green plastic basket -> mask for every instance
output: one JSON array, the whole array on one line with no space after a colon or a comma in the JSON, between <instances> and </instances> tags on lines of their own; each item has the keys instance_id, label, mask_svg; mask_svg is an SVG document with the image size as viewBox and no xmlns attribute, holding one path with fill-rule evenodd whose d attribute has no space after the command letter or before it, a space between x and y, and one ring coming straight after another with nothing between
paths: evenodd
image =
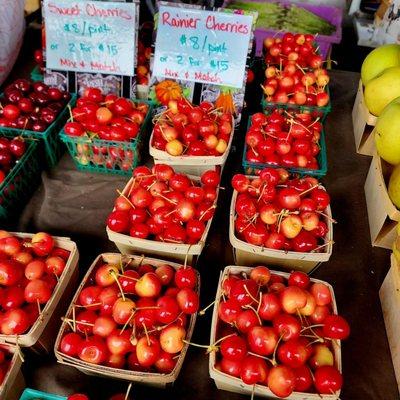
<instances>
[{"instance_id":1,"label":"green plastic basket","mask_svg":"<svg viewBox=\"0 0 400 400\"><path fill-rule=\"evenodd\" d=\"M67 400L67 397L53 394L46 393L41 391L26 388L22 394L19 400Z\"/></svg>"},{"instance_id":2,"label":"green plastic basket","mask_svg":"<svg viewBox=\"0 0 400 400\"><path fill-rule=\"evenodd\" d=\"M39 81L43 81L44 77L42 73L40 71L39 66L35 66L33 70L31 72L30 76L31 80L35 82Z\"/></svg>"},{"instance_id":3,"label":"green plastic basket","mask_svg":"<svg viewBox=\"0 0 400 400\"><path fill-rule=\"evenodd\" d=\"M291 111L308 112L314 117L319 117L323 123L330 112L331 112L332 108L331 104L329 87L327 85L326 89L329 96L329 103L324 107L301 105L291 104L285 103L269 102L262 96L261 106L264 113L269 113L277 109L283 109Z\"/></svg>"},{"instance_id":4,"label":"green plastic basket","mask_svg":"<svg viewBox=\"0 0 400 400\"><path fill-rule=\"evenodd\" d=\"M320 147L320 151L317 157L317 160L320 168L316 170L312 169L303 168L297 167L293 168L287 167L283 165L274 165L266 163L253 163L246 160L247 144L245 143L242 159L242 165L244 169L246 175L255 175L257 171L261 170L265 168L284 168L291 173L300 175L301 177L306 175L311 176L321 177L326 175L328 170L327 161L327 153L326 148L325 133L324 129L322 129L319 143ZM251 125L251 116L249 116L247 131Z\"/></svg>"},{"instance_id":5,"label":"green plastic basket","mask_svg":"<svg viewBox=\"0 0 400 400\"><path fill-rule=\"evenodd\" d=\"M131 99L135 102L145 103L149 105L147 113L138 135L132 142L112 141L86 137L74 137L65 134L64 129L60 131L59 135L61 139L66 145L70 154L78 170L84 171L109 174L114 174L126 176L131 176L133 170L138 164L140 160L143 137L145 133L152 115L153 103L147 100Z\"/></svg>"},{"instance_id":6,"label":"green plastic basket","mask_svg":"<svg viewBox=\"0 0 400 400\"><path fill-rule=\"evenodd\" d=\"M30 197L40 182L41 177L40 173L41 171L39 159L37 139L27 139L27 148L25 153L7 175L5 179L0 185L0 221L9 220L11 216L15 215ZM15 136L10 134L0 133L0 137L4 137L11 138Z\"/></svg>"},{"instance_id":7,"label":"green plastic basket","mask_svg":"<svg viewBox=\"0 0 400 400\"><path fill-rule=\"evenodd\" d=\"M43 132L39 132L14 128L0 127L0 134L9 134L14 137L16 136L31 137L39 140L44 149L47 164L50 168L56 165L63 152L63 147L61 142L58 137L58 133L63 126L68 117L69 113L68 106L73 107L76 102L76 94L71 94L71 99L52 124Z\"/></svg>"}]
</instances>

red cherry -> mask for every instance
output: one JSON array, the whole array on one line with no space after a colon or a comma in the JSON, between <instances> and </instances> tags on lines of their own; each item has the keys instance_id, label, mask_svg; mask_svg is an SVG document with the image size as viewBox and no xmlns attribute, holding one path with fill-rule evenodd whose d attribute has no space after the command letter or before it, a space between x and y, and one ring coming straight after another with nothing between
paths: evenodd
<instances>
[{"instance_id":1,"label":"red cherry","mask_svg":"<svg viewBox=\"0 0 400 400\"><path fill-rule=\"evenodd\" d=\"M81 344L80 349L78 356L82 361L87 362L93 364L101 364L105 362L109 356L109 352L104 340L98 337L90 337L84 340Z\"/></svg>"},{"instance_id":2,"label":"red cherry","mask_svg":"<svg viewBox=\"0 0 400 400\"><path fill-rule=\"evenodd\" d=\"M80 348L83 341L82 337L79 334L71 332L71 333L66 334L62 339L60 343L60 351L63 353L72 357L77 357L79 353Z\"/></svg>"},{"instance_id":3,"label":"red cherry","mask_svg":"<svg viewBox=\"0 0 400 400\"><path fill-rule=\"evenodd\" d=\"M308 275L303 272L299 271L297 271L291 273L288 280L288 285L291 286L296 286L302 289L307 289L310 283L310 279Z\"/></svg>"},{"instance_id":4,"label":"red cherry","mask_svg":"<svg viewBox=\"0 0 400 400\"><path fill-rule=\"evenodd\" d=\"M180 308L176 300L169 296L161 296L157 301L156 306L159 308L156 310L157 318L158 322L162 324L169 324L175 321L178 316L180 312Z\"/></svg>"},{"instance_id":5,"label":"red cherry","mask_svg":"<svg viewBox=\"0 0 400 400\"><path fill-rule=\"evenodd\" d=\"M196 292L189 288L182 288L178 293L176 297L177 301L178 304L181 310L186 314L192 314L198 311L199 305L199 298Z\"/></svg>"},{"instance_id":6,"label":"red cherry","mask_svg":"<svg viewBox=\"0 0 400 400\"><path fill-rule=\"evenodd\" d=\"M237 316L239 315L242 310L240 305L236 300L232 299L229 299L225 301L219 303L218 313L219 319L228 324L230 324L236 321Z\"/></svg>"},{"instance_id":7,"label":"red cherry","mask_svg":"<svg viewBox=\"0 0 400 400\"><path fill-rule=\"evenodd\" d=\"M343 383L343 379L341 374L335 367L329 366L323 366L316 369L314 373L314 383L315 387L319 393L324 394L331 394L336 392L341 389Z\"/></svg>"},{"instance_id":8,"label":"red cherry","mask_svg":"<svg viewBox=\"0 0 400 400\"><path fill-rule=\"evenodd\" d=\"M224 339L220 344L220 349L222 357L228 360L235 361L242 361L246 357L247 353L247 345L245 340L239 336L235 335L236 336L230 336Z\"/></svg>"},{"instance_id":9,"label":"red cherry","mask_svg":"<svg viewBox=\"0 0 400 400\"><path fill-rule=\"evenodd\" d=\"M0 330L2 334L9 335L20 335L26 332L30 326L30 322L29 317L25 311L21 309L17 309L13 310L8 310L2 317L0 321Z\"/></svg>"},{"instance_id":10,"label":"red cherry","mask_svg":"<svg viewBox=\"0 0 400 400\"><path fill-rule=\"evenodd\" d=\"M350 334L350 329L349 325L346 320L342 317L338 315L328 315L324 320L323 333L325 337L333 339L342 340L347 339Z\"/></svg>"},{"instance_id":11,"label":"red cherry","mask_svg":"<svg viewBox=\"0 0 400 400\"><path fill-rule=\"evenodd\" d=\"M268 367L265 361L258 357L249 355L242 361L240 377L244 383L249 385L253 385L257 383L262 383L266 381L268 374Z\"/></svg>"},{"instance_id":12,"label":"red cherry","mask_svg":"<svg viewBox=\"0 0 400 400\"><path fill-rule=\"evenodd\" d=\"M181 289L185 288L189 288L193 289L196 287L197 283L197 273L195 269L189 266L182 266L176 271L174 279L175 283L176 286Z\"/></svg>"},{"instance_id":13,"label":"red cherry","mask_svg":"<svg viewBox=\"0 0 400 400\"><path fill-rule=\"evenodd\" d=\"M127 231L129 227L129 213L126 211L113 211L109 216L107 220L107 224L108 228L115 232L122 233Z\"/></svg>"},{"instance_id":14,"label":"red cherry","mask_svg":"<svg viewBox=\"0 0 400 400\"><path fill-rule=\"evenodd\" d=\"M38 279L37 280L33 280L29 282L25 288L24 293L25 298L28 303L34 303L38 302L41 304L45 304L51 297L52 291L46 281Z\"/></svg>"}]
</instances>

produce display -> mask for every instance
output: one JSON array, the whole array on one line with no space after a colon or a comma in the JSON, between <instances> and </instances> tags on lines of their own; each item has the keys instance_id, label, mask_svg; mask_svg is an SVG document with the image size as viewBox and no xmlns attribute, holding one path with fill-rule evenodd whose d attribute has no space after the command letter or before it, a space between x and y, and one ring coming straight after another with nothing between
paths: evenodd
<instances>
[{"instance_id":1,"label":"produce display","mask_svg":"<svg viewBox=\"0 0 400 400\"><path fill-rule=\"evenodd\" d=\"M216 341L210 346L211 350L218 350L215 355L216 363L213 368L247 385L261 385L268 388L276 397L285 398L296 392L301 392L303 396L310 393L328 394L338 396L343 383L340 361L340 351L337 341L347 339L350 333L349 324L343 317L337 314L332 289L323 282L310 279L304 272L292 272L291 274L275 273L263 265L240 272L225 273L218 291L214 315L216 332L212 333ZM231 267L238 270L242 267Z\"/></svg>"},{"instance_id":2,"label":"produce display","mask_svg":"<svg viewBox=\"0 0 400 400\"><path fill-rule=\"evenodd\" d=\"M274 166L280 166L288 168L300 168L316 170L320 167L318 163L317 157L320 152L320 147L319 143L323 127L318 118L313 118L310 113L292 111L287 113L282 110L277 110L268 115L261 113L253 114L250 118L251 124L248 129L245 138L246 147L245 150L245 160L260 169L267 164Z\"/></svg>"},{"instance_id":3,"label":"produce display","mask_svg":"<svg viewBox=\"0 0 400 400\"><path fill-rule=\"evenodd\" d=\"M290 4L286 5L275 2L264 1L262 2L233 0L228 4L228 8L239 9L258 12L258 18L256 23L256 27L262 29L266 28L281 31L294 32L312 34L329 35L335 32L336 28L326 20L311 12L294 4Z\"/></svg>"},{"instance_id":4,"label":"produce display","mask_svg":"<svg viewBox=\"0 0 400 400\"><path fill-rule=\"evenodd\" d=\"M326 239L328 232L328 226L325 219L330 218L326 210L330 203L330 196L320 184L317 179L312 177L296 178L290 178L288 172L282 169L264 168L257 177L250 177L240 174L234 175L231 183L235 191L234 196L236 217L234 223L236 237L252 245L278 250L301 252L322 252L329 243Z\"/></svg>"},{"instance_id":5,"label":"produce display","mask_svg":"<svg viewBox=\"0 0 400 400\"><path fill-rule=\"evenodd\" d=\"M215 212L220 176L215 170L210 170L203 173L198 181L185 174L175 173L172 167L162 164L155 164L151 170L145 166L137 167L133 172L133 181L126 196L122 194L115 200L113 212L108 216L107 223L108 228L115 232L127 234L135 238L172 243L181 243L194 244L199 242L206 231L207 222L211 220Z\"/></svg>"},{"instance_id":6,"label":"produce display","mask_svg":"<svg viewBox=\"0 0 400 400\"><path fill-rule=\"evenodd\" d=\"M42 82L33 82L28 79L17 79L5 88L4 92L0 98L1 109L0 110L0 128L17 128L24 131L28 131L43 132L52 124L71 98L70 94L55 87L50 87Z\"/></svg>"},{"instance_id":7,"label":"produce display","mask_svg":"<svg viewBox=\"0 0 400 400\"><path fill-rule=\"evenodd\" d=\"M0 325L0 333L4 335L21 335L29 331L38 319L42 309L50 299L64 270L70 254L68 250L56 247L52 236L43 232L37 233L30 239L22 239L3 230L0 234L0 308L1 312Z\"/></svg>"},{"instance_id":8,"label":"produce display","mask_svg":"<svg viewBox=\"0 0 400 400\"><path fill-rule=\"evenodd\" d=\"M165 152L173 156L219 156L225 153L229 148L233 131L232 121L233 123L232 114L221 112L209 102L203 102L198 106L194 106L186 99L183 96L180 100L169 100L167 110L163 111L155 123L151 140L151 146L157 149Z\"/></svg>"},{"instance_id":9,"label":"produce display","mask_svg":"<svg viewBox=\"0 0 400 400\"><path fill-rule=\"evenodd\" d=\"M0 137L0 186L6 178L8 174L16 164L21 157L25 154L26 150L26 144L25 140L21 137L16 137L11 139L4 137Z\"/></svg>"},{"instance_id":10,"label":"produce display","mask_svg":"<svg viewBox=\"0 0 400 400\"><path fill-rule=\"evenodd\" d=\"M266 64L265 77L266 78L262 87L266 100L269 102L298 105L323 107L329 105L329 95L327 88L330 79L327 70L323 68L323 60L321 56L317 54L316 49L313 47L314 39L313 35L305 35L286 33L282 39L278 38L269 37L264 40L265 55L264 58Z\"/></svg>"},{"instance_id":11,"label":"produce display","mask_svg":"<svg viewBox=\"0 0 400 400\"><path fill-rule=\"evenodd\" d=\"M64 321L68 323L68 328L60 332L61 338L58 351L63 354L90 364L103 365L121 370L141 372L156 372L162 374L172 373L185 346L185 339L189 333L191 318L197 311L199 306L199 277L197 271L192 267L185 265L176 268L164 263L153 265L146 262L136 262L132 259L123 260L117 256L118 263L101 260L95 265L80 292L71 312Z\"/></svg>"},{"instance_id":12,"label":"produce display","mask_svg":"<svg viewBox=\"0 0 400 400\"><path fill-rule=\"evenodd\" d=\"M326 174L325 118L331 109L328 66L320 37L339 35L341 28L301 6L285 2L234 1L224 2L223 7L242 9L243 13L226 12L230 18L256 10L259 14L256 27L265 32L261 38L246 25L213 21L214 38L186 35L188 28L198 29L197 20L174 17L165 24L183 31L177 42L183 67L175 72L169 53L164 58L166 79L152 76L153 23L143 23L138 32L135 61L127 68L136 79L116 74L128 59L114 63L117 47L96 43L96 63L91 59L90 67L79 71L74 57L59 61L72 74L56 70L51 79L83 94L79 98L59 88L22 78L10 83L0 95L0 188L15 166L22 165L28 154L28 141L38 140L34 132L54 133L54 149L42 140L51 167L58 163L64 141L78 169L130 176L122 191L118 191L103 228L122 253L101 253L87 271L79 288L72 279L63 299L71 303L51 348L60 364L69 365L88 375L125 380L162 387L176 381L189 345L205 347L210 355L210 374L219 388L253 396L302 399L339 398L343 384L340 341L350 336L350 324L338 313L332 287L328 283L311 278L306 274L332 254L333 235L330 196L316 177ZM39 340L29 345L20 342L39 326L48 329L50 319L60 320L54 307L70 264L78 255L61 247L60 240L71 240L40 232L30 236L0 230L0 335L29 348L39 342L45 352L50 350ZM361 97L370 114L377 119L374 131L376 149L382 161L383 176L391 202L400 208L400 45L390 44L372 51L364 62L361 73L363 88ZM229 225L229 237L236 265L229 267L220 275L209 346L190 342L200 304L200 275L194 266L204 248L221 192L224 206L231 195L231 211L226 206L217 221ZM243 130L244 148L234 148L233 153L242 154L243 173L228 175L234 194L221 185L221 176L234 139L234 118L240 118L245 88L227 86L226 68L240 73L241 63L230 55L234 43L226 38L232 33L249 34L252 42L262 43L262 56L255 59L253 46L246 41L244 79L248 85L249 125ZM84 385L68 388L66 400L91 400ZM11 354L0 346L0 386L10 366ZM35 186L26 171L7 183L7 194L13 193L18 183ZM42 73L47 69L42 49L34 52L35 71ZM85 36L86 21L80 33L80 23L65 24L63 32ZM196 71L208 51L208 67L216 68L214 73ZM256 109L250 101L261 85L263 101ZM189 76L193 69L200 82L176 81L174 77ZM89 34L93 41L110 28L105 24ZM125 393L117 393L107 400L128 400L132 382ZM103 16L100 7L92 18L116 17L109 7ZM286 269L291 273L273 272L260 261ZM53 8L66 19L75 9ZM143 100L129 99L112 93L134 93ZM16 137L1 136L9 128L19 129ZM35 392L32 400L48 399L45 393ZM397 258L400 253L398 237L392 248ZM114 191L119 181L104 179ZM147 146L154 163L146 163ZM54 202L54 193L46 192L44 197ZM40 173L29 163L32 173L39 179ZM204 268L204 282L213 275ZM240 170L232 164L225 174ZM220 251L225 250L228 238L223 238ZM221 269L218 258L210 268ZM120 8L121 25L127 16ZM82 41L80 51L90 51ZM65 230L73 236L83 232ZM181 74L188 61L191 68ZM53 212L62 213L63 204ZM182 259L177 265L171 260Z\"/></svg>"}]
</instances>

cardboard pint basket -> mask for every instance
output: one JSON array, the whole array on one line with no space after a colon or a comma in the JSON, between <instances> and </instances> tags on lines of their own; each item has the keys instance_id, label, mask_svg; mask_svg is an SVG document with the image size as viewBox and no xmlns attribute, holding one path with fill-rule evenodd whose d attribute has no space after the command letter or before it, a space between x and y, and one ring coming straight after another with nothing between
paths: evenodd
<instances>
[{"instance_id":1,"label":"cardboard pint basket","mask_svg":"<svg viewBox=\"0 0 400 400\"><path fill-rule=\"evenodd\" d=\"M19 347L12 345L4 345L0 344L0 348L9 352L12 353L12 357L10 365L2 384L0 386L0 400L19 400L21 394L24 389L25 385L25 381L21 370L21 366L23 361L21 350Z\"/></svg>"},{"instance_id":2,"label":"cardboard pint basket","mask_svg":"<svg viewBox=\"0 0 400 400\"><path fill-rule=\"evenodd\" d=\"M152 146L154 131L152 132L149 143L149 153L153 158L155 164L166 164L172 166L176 172L200 176L203 172L220 167L222 172L227 159L229 155L235 131L234 130L235 124L233 116L232 118L231 124L232 130L227 147L224 153L219 156L187 156L183 155L179 156L172 156L165 151L159 150Z\"/></svg>"},{"instance_id":3,"label":"cardboard pint basket","mask_svg":"<svg viewBox=\"0 0 400 400\"><path fill-rule=\"evenodd\" d=\"M33 351L41 353L49 353L53 346L56 334L60 325L60 316L64 314L65 310L64 306L66 305L71 297L78 278L78 268L77 268L79 256L78 250L76 244L68 238L62 237L53 237L56 246L69 251L70 253L68 260L50 299L42 309L42 313L27 333L20 335L6 335L0 334L0 342L16 344L22 347L31 347ZM31 238L34 234L15 232L11 233L20 238Z\"/></svg>"},{"instance_id":4,"label":"cardboard pint basket","mask_svg":"<svg viewBox=\"0 0 400 400\"><path fill-rule=\"evenodd\" d=\"M399 388L400 390L400 340L399 336L400 326L400 267L393 253L391 256L391 266L379 291L379 294L389 345L397 382Z\"/></svg>"},{"instance_id":5,"label":"cardboard pint basket","mask_svg":"<svg viewBox=\"0 0 400 400\"><path fill-rule=\"evenodd\" d=\"M328 229L327 237L324 239L329 243L324 247L322 252L308 252L310 253L292 251L276 250L250 244L238 238L235 232L235 207L237 195L237 191L234 191L231 203L230 214L229 237L233 249L235 262L238 265L245 265L250 266L258 264L265 264L278 266L287 270L297 270L309 273L321 263L329 260L332 254L333 244L333 227L331 209L329 205L325 211L325 215L329 216L325 219Z\"/></svg>"},{"instance_id":6,"label":"cardboard pint basket","mask_svg":"<svg viewBox=\"0 0 400 400\"><path fill-rule=\"evenodd\" d=\"M359 154L372 156L374 152L375 148L373 129L377 121L377 117L370 113L366 106L364 96L363 86L361 80L360 80L356 97L352 112L353 130L355 141L356 150Z\"/></svg>"},{"instance_id":7,"label":"cardboard pint basket","mask_svg":"<svg viewBox=\"0 0 400 400\"><path fill-rule=\"evenodd\" d=\"M400 220L400 212L395 206L389 197L387 187L391 173L394 167L383 160L375 152L371 164L364 187L367 206L369 224L370 230L371 242L373 246L391 249L397 235L396 230L397 224Z\"/></svg>"},{"instance_id":8,"label":"cardboard pint basket","mask_svg":"<svg viewBox=\"0 0 400 400\"><path fill-rule=\"evenodd\" d=\"M168 374L153 372L143 372L92 364L64 354L59 349L62 338L66 332L70 330L67 322L63 320L55 343L54 350L57 361L62 364L74 367L86 374L101 377L106 377L140 383L163 388L170 384L173 384L177 378L182 367L189 344L185 344L180 354L174 370ZM104 263L109 263L120 264L121 261L132 260L129 266L138 266L142 263L158 266L165 264L171 265L176 271L182 265L163 260L134 255L122 255L118 253L103 253L96 258L88 270L74 296L67 312L67 317L72 317L74 306L77 302L81 291L85 286L95 268ZM186 332L186 340L190 341L195 325L197 314L192 314ZM196 292L200 294L200 275L197 274L198 282Z\"/></svg>"},{"instance_id":9,"label":"cardboard pint basket","mask_svg":"<svg viewBox=\"0 0 400 400\"><path fill-rule=\"evenodd\" d=\"M213 218L212 218L207 222L205 230L199 242L193 245L185 244L164 242L152 240L135 238L125 234L115 232L106 227L107 234L110 241L114 242L119 251L123 254L133 254L137 253L161 257L183 263L186 259L188 264L194 266L204 247ZM131 178L122 192L123 195L129 196L130 189L133 183L133 178ZM190 179L195 182L199 182L201 178L193 176L189 176ZM217 205L219 189L217 189L217 197L214 204Z\"/></svg>"},{"instance_id":10,"label":"cardboard pint basket","mask_svg":"<svg viewBox=\"0 0 400 400\"><path fill-rule=\"evenodd\" d=\"M215 352L210 352L209 363L209 371L210 377L214 380L217 387L219 389L242 394L251 397L254 390L254 396L274 399L278 399L266 386L257 384L255 385L247 385L239 378L230 375L220 371L216 367L216 356ZM213 313L210 337L210 343L214 343L216 339L218 327L218 309L220 301L222 297L222 284L225 278L230 274L250 273L253 268L240 266L227 266L220 275ZM306 393L294 392L286 399L293 400L337 400L340 395L340 390L334 394L330 395L323 395L315 393ZM341 343L337 340L332 341L335 365L341 373L342 372L341 349ZM326 285L330 291L332 299L332 307L334 314L337 314L337 307L333 289L331 285L326 282L316 279L311 278L312 283L318 282ZM274 271L271 270L271 273L281 276L287 280L289 276L289 273Z\"/></svg>"}]
</instances>

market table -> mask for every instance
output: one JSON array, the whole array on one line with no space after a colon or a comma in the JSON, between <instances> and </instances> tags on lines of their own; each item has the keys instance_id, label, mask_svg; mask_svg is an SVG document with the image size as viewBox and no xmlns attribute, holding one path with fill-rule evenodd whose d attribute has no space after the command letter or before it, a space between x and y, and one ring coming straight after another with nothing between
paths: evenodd
<instances>
[{"instance_id":1,"label":"market table","mask_svg":"<svg viewBox=\"0 0 400 400\"><path fill-rule=\"evenodd\" d=\"M332 212L338 222L334 227L334 251L330 260L313 273L314 277L328 281L334 288L339 312L349 321L352 330L350 338L342 344L344 384L341 400L390 400L399 398L380 305L378 290L389 268L389 251L371 247L364 191L364 184L370 161L370 157L356 155L352 130L351 112L359 78L358 74L341 71L332 71L331 95L334 109L327 119L326 128L328 160L328 174L323 180L332 198ZM68 236L77 242L80 254L80 271L82 276L96 255L105 251L117 251L113 243L109 242L105 230L105 220L112 207L117 188L122 188L126 178L77 172L67 153L55 169L43 173L43 182L13 228L23 231L34 232L42 229L54 234ZM244 133L243 124L236 135L234 145L224 172L222 185L228 189L221 191L218 207L206 245L197 265L202 277L201 303L204 307L214 299L220 270L233 263L232 250L228 237L228 218L231 193L229 182L233 173L240 171ZM101 400L118 391L125 391L127 384L119 381L95 378L83 374L73 368L57 365L53 355L47 357L28 355L23 368L28 386L53 393L66 394L78 391L88 392L92 399ZM180 375L174 386L165 390L134 385L133 396L136 400L157 398L192 399L239 399L245 396L217 390L208 373L208 358L201 349L190 347ZM205 317L199 315L192 340L198 343L208 344L211 318L211 311Z\"/></svg>"}]
</instances>

